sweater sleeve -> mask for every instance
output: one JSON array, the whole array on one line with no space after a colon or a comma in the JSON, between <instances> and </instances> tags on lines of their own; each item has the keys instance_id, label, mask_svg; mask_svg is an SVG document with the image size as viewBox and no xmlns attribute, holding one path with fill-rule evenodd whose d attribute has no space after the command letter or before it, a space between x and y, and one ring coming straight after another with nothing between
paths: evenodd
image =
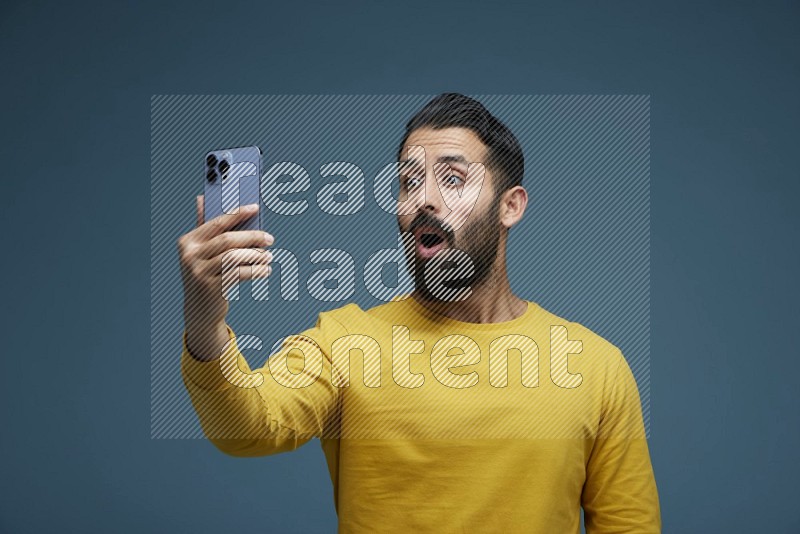
<instances>
[{"instance_id":1,"label":"sweater sleeve","mask_svg":"<svg viewBox=\"0 0 800 534\"><path fill-rule=\"evenodd\" d=\"M635 379L627 362L620 351L618 361L616 375L610 390L604 397L602 414L597 436L592 447L587 464L586 477L582 497L587 534L628 533L661 533L661 523L659 501L645 433L639 395Z\"/></svg>"},{"instance_id":2,"label":"sweater sleeve","mask_svg":"<svg viewBox=\"0 0 800 534\"><path fill-rule=\"evenodd\" d=\"M321 313L315 326L299 334L286 337L264 366L252 371L239 349L240 342L228 326L229 341L218 360L206 361L197 360L189 353L184 332L181 365L182 378L205 435L216 447L226 454L244 457L261 456L294 450L312 439L323 434L330 422L336 420L340 389L331 382L330 342L347 334L341 324L326 313Z\"/></svg>"}]
</instances>

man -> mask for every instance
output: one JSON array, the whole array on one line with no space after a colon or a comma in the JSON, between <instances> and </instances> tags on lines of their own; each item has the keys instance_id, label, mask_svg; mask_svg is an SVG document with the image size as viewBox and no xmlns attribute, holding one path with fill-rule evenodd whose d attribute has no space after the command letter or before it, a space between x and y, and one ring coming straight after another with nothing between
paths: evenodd
<instances>
[{"instance_id":1,"label":"man","mask_svg":"<svg viewBox=\"0 0 800 534\"><path fill-rule=\"evenodd\" d=\"M181 365L185 384L206 435L222 451L233 456L258 456L292 450L319 436L329 466L341 532L579 532L581 506L584 510L587 532L660 532L660 512L635 380L620 350L580 324L562 319L512 293L505 268L508 232L522 218L529 198L521 183L525 159L514 135L476 100L457 94L444 94L432 100L408 123L400 149L398 227L407 237L407 262L415 282L414 292L365 311L353 304L320 314L316 326L288 339L256 374L249 369L225 320L228 306L222 295L224 255L226 266L253 266L241 270L241 278L263 278L270 274L272 236L263 232L229 230L255 212L244 210L201 225L179 239L179 247L185 287L186 327Z\"/></svg>"}]
</instances>

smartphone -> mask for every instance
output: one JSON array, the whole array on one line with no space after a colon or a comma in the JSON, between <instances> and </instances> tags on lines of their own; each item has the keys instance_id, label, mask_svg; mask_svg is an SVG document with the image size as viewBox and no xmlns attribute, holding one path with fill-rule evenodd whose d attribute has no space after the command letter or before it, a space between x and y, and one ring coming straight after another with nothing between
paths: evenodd
<instances>
[{"instance_id":1,"label":"smartphone","mask_svg":"<svg viewBox=\"0 0 800 534\"><path fill-rule=\"evenodd\" d=\"M244 147L216 150L207 153L205 159L204 216L205 222L224 214L237 213L240 206L259 203L259 210L255 215L236 225L232 230L261 230L260 183L262 152L257 146Z\"/></svg>"}]
</instances>

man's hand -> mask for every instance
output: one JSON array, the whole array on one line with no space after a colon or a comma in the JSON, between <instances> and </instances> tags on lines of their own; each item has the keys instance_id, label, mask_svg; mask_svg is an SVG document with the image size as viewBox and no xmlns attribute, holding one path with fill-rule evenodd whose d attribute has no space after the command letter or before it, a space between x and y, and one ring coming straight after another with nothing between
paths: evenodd
<instances>
[{"instance_id":1,"label":"man's hand","mask_svg":"<svg viewBox=\"0 0 800 534\"><path fill-rule=\"evenodd\" d=\"M271 273L272 253L262 248L273 244L274 236L259 230L235 231L231 228L257 214L258 205L242 206L236 214L224 214L204 224L204 200L202 195L197 197L197 227L178 238L178 249L184 288L184 314L188 347L194 358L205 360L217 359L228 340L225 318L229 308L228 303L224 296L228 289L241 280L265 278Z\"/></svg>"}]
</instances>

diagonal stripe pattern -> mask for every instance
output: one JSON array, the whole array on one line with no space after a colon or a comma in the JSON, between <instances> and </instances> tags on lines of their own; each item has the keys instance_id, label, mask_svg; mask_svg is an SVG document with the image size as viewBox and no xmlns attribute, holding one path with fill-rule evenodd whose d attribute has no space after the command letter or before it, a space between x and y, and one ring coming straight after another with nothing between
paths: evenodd
<instances>
[{"instance_id":1,"label":"diagonal stripe pattern","mask_svg":"<svg viewBox=\"0 0 800 534\"><path fill-rule=\"evenodd\" d=\"M321 270L312 263L346 259L337 249L345 250L355 259L353 269L380 251L398 247L397 225L373 195L374 176L392 162L406 120L433 95L174 95L158 95L151 98L151 438L204 438L181 381L178 360L181 348L182 296L175 241L195 224L193 197L201 191L203 154L214 149L257 144L265 150L264 174L277 181L290 170L307 173L310 193L301 199L291 198L281 207L266 205L269 231L280 236L282 250L275 261L296 283L284 289L283 279L272 278L273 292L265 281L254 283L234 305L229 319L244 331L261 333L272 341L312 325L318 311L354 301L366 309L388 299L391 293L375 281L356 280L327 291L308 290L301 285ZM491 112L503 120L520 140L526 155L525 183L531 198L524 222L512 231L508 262L513 287L522 297L534 300L549 310L595 330L621 348L638 383L647 435L650 429L650 98L645 95L475 95ZM522 370L529 384L547 378L530 364ZM374 357L369 359L371 383L379 377ZM267 305L278 311L269 314L269 328L264 327ZM560 379L574 380L565 369L558 369ZM395 294L407 292L407 285L399 284Z\"/></svg>"}]
</instances>

